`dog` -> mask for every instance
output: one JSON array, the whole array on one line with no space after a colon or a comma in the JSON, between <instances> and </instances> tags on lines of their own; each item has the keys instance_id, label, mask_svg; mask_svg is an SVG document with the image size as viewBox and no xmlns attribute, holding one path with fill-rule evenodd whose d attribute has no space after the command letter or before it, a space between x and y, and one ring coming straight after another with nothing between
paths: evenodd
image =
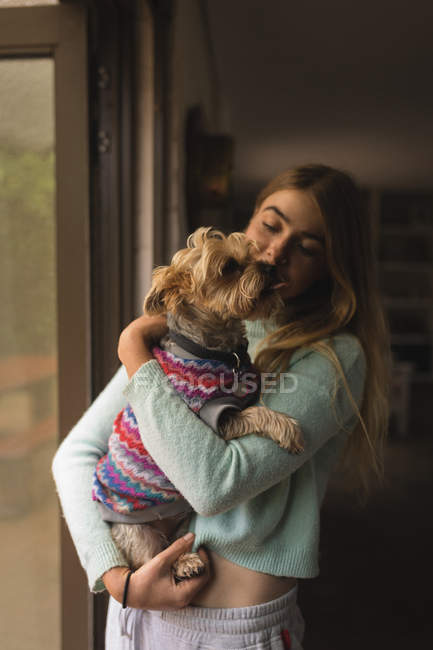
<instances>
[{"instance_id":1,"label":"dog","mask_svg":"<svg viewBox=\"0 0 433 650\"><path fill-rule=\"evenodd\" d=\"M284 306L282 300L273 288L278 282L272 266L254 259L255 243L247 239L244 233L232 233L227 236L215 229L201 227L188 237L187 247L174 254L170 265L156 268L153 273L152 285L144 301L144 313L150 315L167 314L168 334L151 350L172 383L191 409L227 441L253 433L268 437L290 452L299 454L303 449L301 431L295 419L263 406L253 406L260 398L260 375L250 362L243 320L268 319ZM185 523L191 507L159 469L143 446L132 409L128 405L116 418L109 441L109 453L99 461L95 474L92 498L99 502L103 519L110 522L113 539L124 554L132 569L136 569L161 551ZM202 574L204 566L197 553L189 553L181 556L173 567L174 579L179 580Z\"/></svg>"}]
</instances>

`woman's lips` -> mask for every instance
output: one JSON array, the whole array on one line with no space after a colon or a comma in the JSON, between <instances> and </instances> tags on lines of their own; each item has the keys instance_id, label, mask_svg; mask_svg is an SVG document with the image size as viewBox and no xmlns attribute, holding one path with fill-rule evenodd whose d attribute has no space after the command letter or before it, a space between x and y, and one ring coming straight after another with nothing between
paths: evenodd
<instances>
[{"instance_id":1,"label":"woman's lips","mask_svg":"<svg viewBox=\"0 0 433 650\"><path fill-rule=\"evenodd\" d=\"M284 282L278 282L278 283L271 286L272 287L270 288L275 290L283 287L288 286L289 283L286 281L282 281Z\"/></svg>"},{"instance_id":2,"label":"woman's lips","mask_svg":"<svg viewBox=\"0 0 433 650\"><path fill-rule=\"evenodd\" d=\"M271 287L273 290L288 286L289 282L287 278L281 273L277 273L276 276L275 280Z\"/></svg>"},{"instance_id":3,"label":"woman's lips","mask_svg":"<svg viewBox=\"0 0 433 650\"><path fill-rule=\"evenodd\" d=\"M267 290L274 290L282 288L288 286L289 282L288 280L278 267L270 265L265 265L265 282Z\"/></svg>"}]
</instances>

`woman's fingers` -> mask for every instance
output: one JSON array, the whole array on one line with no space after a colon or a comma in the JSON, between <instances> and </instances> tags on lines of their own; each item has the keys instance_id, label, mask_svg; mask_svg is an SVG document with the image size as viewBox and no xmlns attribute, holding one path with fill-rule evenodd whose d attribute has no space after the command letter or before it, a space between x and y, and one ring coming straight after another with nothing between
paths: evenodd
<instances>
[{"instance_id":1,"label":"woman's fingers","mask_svg":"<svg viewBox=\"0 0 433 650\"><path fill-rule=\"evenodd\" d=\"M204 565L205 569L203 573L199 576L187 578L175 584L176 597L183 602L181 606L185 606L193 597L206 583L209 579L210 575L208 555L203 548L199 548L198 554ZM187 535L176 540L166 549L157 555L158 561L163 568L162 571L169 571L172 579L172 568L177 559L185 553L190 553L195 535L189 532Z\"/></svg>"},{"instance_id":2,"label":"woman's fingers","mask_svg":"<svg viewBox=\"0 0 433 650\"><path fill-rule=\"evenodd\" d=\"M198 553L201 559L207 568L209 567L209 559L208 555L203 547L201 547L198 549Z\"/></svg>"},{"instance_id":3,"label":"woman's fingers","mask_svg":"<svg viewBox=\"0 0 433 650\"><path fill-rule=\"evenodd\" d=\"M176 585L176 601L179 608L187 607L196 595L205 586L209 579L209 574L207 570L205 573L200 576L183 580Z\"/></svg>"},{"instance_id":4,"label":"woman's fingers","mask_svg":"<svg viewBox=\"0 0 433 650\"><path fill-rule=\"evenodd\" d=\"M199 554L205 565L205 572L200 576L186 579L180 582L175 582L172 570L173 563L183 554L190 552L194 539L194 535L188 535L178 539L139 569L131 576L128 597L128 606L147 609L166 610L178 609L188 605L198 591L204 587L209 578L209 561L205 551L200 549Z\"/></svg>"},{"instance_id":5,"label":"woman's fingers","mask_svg":"<svg viewBox=\"0 0 433 650\"><path fill-rule=\"evenodd\" d=\"M161 552L134 572L130 577L127 598L127 605L135 608L157 610L175 610L187 606L198 592L205 586L210 576L208 557L204 549L199 549L199 555L205 567L204 573L200 576L186 579L180 582L175 581L173 570L173 565L180 556L191 551L195 535L190 533L176 540L166 549ZM122 603L128 569L124 567L117 567L104 574L104 581L109 591L118 601Z\"/></svg>"},{"instance_id":6,"label":"woman's fingers","mask_svg":"<svg viewBox=\"0 0 433 650\"><path fill-rule=\"evenodd\" d=\"M176 540L169 546L160 553L159 553L157 557L166 564L171 566L182 554L190 551L195 537L193 533L187 533L186 535Z\"/></svg>"},{"instance_id":7,"label":"woman's fingers","mask_svg":"<svg viewBox=\"0 0 433 650\"><path fill-rule=\"evenodd\" d=\"M199 576L186 579L176 584L176 600L180 607L185 607L193 600L195 596L207 583L210 577L210 568L209 559L203 548L199 548L198 553L205 566L205 570L203 574Z\"/></svg>"}]
</instances>

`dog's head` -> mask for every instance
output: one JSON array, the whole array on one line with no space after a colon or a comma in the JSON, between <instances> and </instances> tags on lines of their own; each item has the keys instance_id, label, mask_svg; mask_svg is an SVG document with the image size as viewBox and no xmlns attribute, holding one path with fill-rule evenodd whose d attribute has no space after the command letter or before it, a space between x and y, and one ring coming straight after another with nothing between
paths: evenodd
<instances>
[{"instance_id":1,"label":"dog's head","mask_svg":"<svg viewBox=\"0 0 433 650\"><path fill-rule=\"evenodd\" d=\"M215 229L201 227L188 237L187 247L177 252L173 257L170 265L155 269L151 288L144 302L144 311L149 314L168 312L186 315L189 306L193 305L224 320L232 318L266 318L280 308L282 302L277 292L272 290L272 285L276 283L273 267L254 259L256 244L246 238L245 233L235 232L227 236Z\"/></svg>"}]
</instances>

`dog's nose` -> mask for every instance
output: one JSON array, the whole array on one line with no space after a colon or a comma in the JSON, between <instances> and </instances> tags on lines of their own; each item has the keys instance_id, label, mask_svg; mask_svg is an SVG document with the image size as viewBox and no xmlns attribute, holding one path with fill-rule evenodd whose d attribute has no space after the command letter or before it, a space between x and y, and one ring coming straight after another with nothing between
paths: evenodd
<instances>
[{"instance_id":1,"label":"dog's nose","mask_svg":"<svg viewBox=\"0 0 433 650\"><path fill-rule=\"evenodd\" d=\"M270 275L275 272L276 266L274 265L269 264L265 262L258 262L261 272L266 273L264 274Z\"/></svg>"},{"instance_id":2,"label":"dog's nose","mask_svg":"<svg viewBox=\"0 0 433 650\"><path fill-rule=\"evenodd\" d=\"M261 272L265 275L266 279L266 283L269 287L276 279L276 266L265 262L258 262L259 267Z\"/></svg>"}]
</instances>

